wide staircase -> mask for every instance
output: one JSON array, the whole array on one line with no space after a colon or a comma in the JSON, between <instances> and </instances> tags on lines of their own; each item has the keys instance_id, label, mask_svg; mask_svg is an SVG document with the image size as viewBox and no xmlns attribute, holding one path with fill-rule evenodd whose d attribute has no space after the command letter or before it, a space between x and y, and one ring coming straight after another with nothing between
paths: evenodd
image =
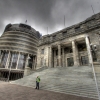
<instances>
[{"instance_id":1,"label":"wide staircase","mask_svg":"<svg viewBox=\"0 0 100 100\"><path fill-rule=\"evenodd\" d=\"M81 66L79 67L65 67L51 68L45 69L41 71L35 72L32 74L21 79L11 82L12 84L16 84L24 86L32 87L35 88L36 82L36 77L39 76L40 76L41 80L40 85L40 89L52 91L68 94L80 96L92 98L98 99L98 98L95 82L93 77L92 68L88 66ZM97 75L100 80L99 74ZM98 85L100 82L100 81L98 81ZM100 85L99 86L100 88Z\"/></svg>"},{"instance_id":2,"label":"wide staircase","mask_svg":"<svg viewBox=\"0 0 100 100\"><path fill-rule=\"evenodd\" d=\"M97 82L99 91L99 97L100 95L100 73L96 73Z\"/></svg>"}]
</instances>

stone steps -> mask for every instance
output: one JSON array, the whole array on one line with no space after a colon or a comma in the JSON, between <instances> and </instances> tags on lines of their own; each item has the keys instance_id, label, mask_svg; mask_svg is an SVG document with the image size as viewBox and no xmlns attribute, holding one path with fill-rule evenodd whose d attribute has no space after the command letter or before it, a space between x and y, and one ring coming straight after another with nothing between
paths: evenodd
<instances>
[{"instance_id":1,"label":"stone steps","mask_svg":"<svg viewBox=\"0 0 100 100\"><path fill-rule=\"evenodd\" d=\"M79 92L66 91L67 92L63 91L62 91L55 89L47 88L49 89L44 89L46 90L56 92L67 94L79 96L91 98L98 99L98 95L93 93L94 94L90 93L92 94L88 93L88 95L85 91L85 93L81 92L77 93Z\"/></svg>"},{"instance_id":2,"label":"stone steps","mask_svg":"<svg viewBox=\"0 0 100 100\"><path fill-rule=\"evenodd\" d=\"M68 68L64 67L52 68L48 68L46 69L41 71L35 72L32 74L21 79L17 80L11 83L16 84L17 84L25 86L33 87L35 88L36 81L36 77L39 76L40 76L41 80L40 84L40 88L46 90L58 92L62 93L75 95L80 96L86 97L93 98L97 99L98 98L97 95L96 86L94 81L92 72L92 68L88 66L83 66L79 67L66 67ZM100 83L99 80L98 82ZM100 84L99 87L100 89ZM98 76L99 78L99 75Z\"/></svg>"}]
</instances>

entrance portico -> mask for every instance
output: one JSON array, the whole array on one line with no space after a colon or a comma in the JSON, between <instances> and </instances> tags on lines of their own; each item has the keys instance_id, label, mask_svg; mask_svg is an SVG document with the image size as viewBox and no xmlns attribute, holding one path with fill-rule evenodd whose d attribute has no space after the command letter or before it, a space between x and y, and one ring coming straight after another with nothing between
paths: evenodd
<instances>
[{"instance_id":1,"label":"entrance portico","mask_svg":"<svg viewBox=\"0 0 100 100\"><path fill-rule=\"evenodd\" d=\"M91 58L89 58L89 54L88 52L90 51L87 51L87 48L89 44L88 39L87 40L84 36L84 38L75 39L71 41L67 42L62 42L57 44L53 44L49 49L50 49L49 52L50 50L49 55L50 53L49 58L49 66L52 67L50 66L55 67L66 67L73 66L88 65L90 63L91 63L89 59Z\"/></svg>"}]
</instances>

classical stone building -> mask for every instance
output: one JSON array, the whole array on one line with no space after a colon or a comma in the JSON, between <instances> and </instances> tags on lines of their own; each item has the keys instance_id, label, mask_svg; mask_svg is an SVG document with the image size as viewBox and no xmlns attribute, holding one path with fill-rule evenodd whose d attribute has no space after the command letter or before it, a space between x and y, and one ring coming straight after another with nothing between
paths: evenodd
<instances>
[{"instance_id":1,"label":"classical stone building","mask_svg":"<svg viewBox=\"0 0 100 100\"><path fill-rule=\"evenodd\" d=\"M23 75L23 74L26 75L31 71L35 69L38 69L44 67L65 67L86 66L90 66L94 63L96 72L100 72L100 13L98 13L88 18L84 21L77 24L63 29L54 33L50 34L40 37L40 33L35 30L28 25L24 24L8 24L5 29L4 32L0 38L0 46L1 56L0 76L5 77L3 78L8 78L9 73L10 71L10 79L17 79L24 76Z\"/></svg>"},{"instance_id":2,"label":"classical stone building","mask_svg":"<svg viewBox=\"0 0 100 100\"><path fill-rule=\"evenodd\" d=\"M37 46L39 41L40 35L40 33L35 30L28 25L20 23L21 24L8 24L5 29L4 32L0 38L0 46L1 56L0 75L3 76L5 77L3 78L8 78L9 72L9 68L10 70L10 78L12 79L16 79L24 76L22 75L27 73L26 72L26 71L31 69L32 70L36 68L37 51Z\"/></svg>"},{"instance_id":3,"label":"classical stone building","mask_svg":"<svg viewBox=\"0 0 100 100\"><path fill-rule=\"evenodd\" d=\"M95 65L99 65L100 63L100 13L99 13L95 15L94 15L89 18L88 18L84 21L69 27L63 29L54 33L49 35L50 34L41 37L39 43L37 57L37 67L45 66L50 67L62 67L79 66L87 66L87 65L91 66L92 64L92 56L93 58L93 62ZM99 69L100 72L100 69L98 68L95 67L98 72L98 70Z\"/></svg>"}]
</instances>

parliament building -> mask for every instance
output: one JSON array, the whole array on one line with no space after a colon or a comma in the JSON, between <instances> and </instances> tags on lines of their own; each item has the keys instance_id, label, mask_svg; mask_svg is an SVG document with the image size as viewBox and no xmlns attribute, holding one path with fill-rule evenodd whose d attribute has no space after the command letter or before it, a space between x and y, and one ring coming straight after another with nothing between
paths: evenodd
<instances>
[{"instance_id":1,"label":"parliament building","mask_svg":"<svg viewBox=\"0 0 100 100\"><path fill-rule=\"evenodd\" d=\"M77 66L79 67L90 66L94 65L95 69L96 72L100 72L100 13L98 13L88 18L82 22L79 23L63 29L54 33L41 36L41 34L30 26L29 25L20 23L21 24L9 24L6 26L4 31L0 38L0 54L1 52L0 59L0 76L4 78L4 79L8 79L8 74L10 80L14 80L22 77L29 74L30 72L34 71L43 67L73 67Z\"/></svg>"}]
</instances>

